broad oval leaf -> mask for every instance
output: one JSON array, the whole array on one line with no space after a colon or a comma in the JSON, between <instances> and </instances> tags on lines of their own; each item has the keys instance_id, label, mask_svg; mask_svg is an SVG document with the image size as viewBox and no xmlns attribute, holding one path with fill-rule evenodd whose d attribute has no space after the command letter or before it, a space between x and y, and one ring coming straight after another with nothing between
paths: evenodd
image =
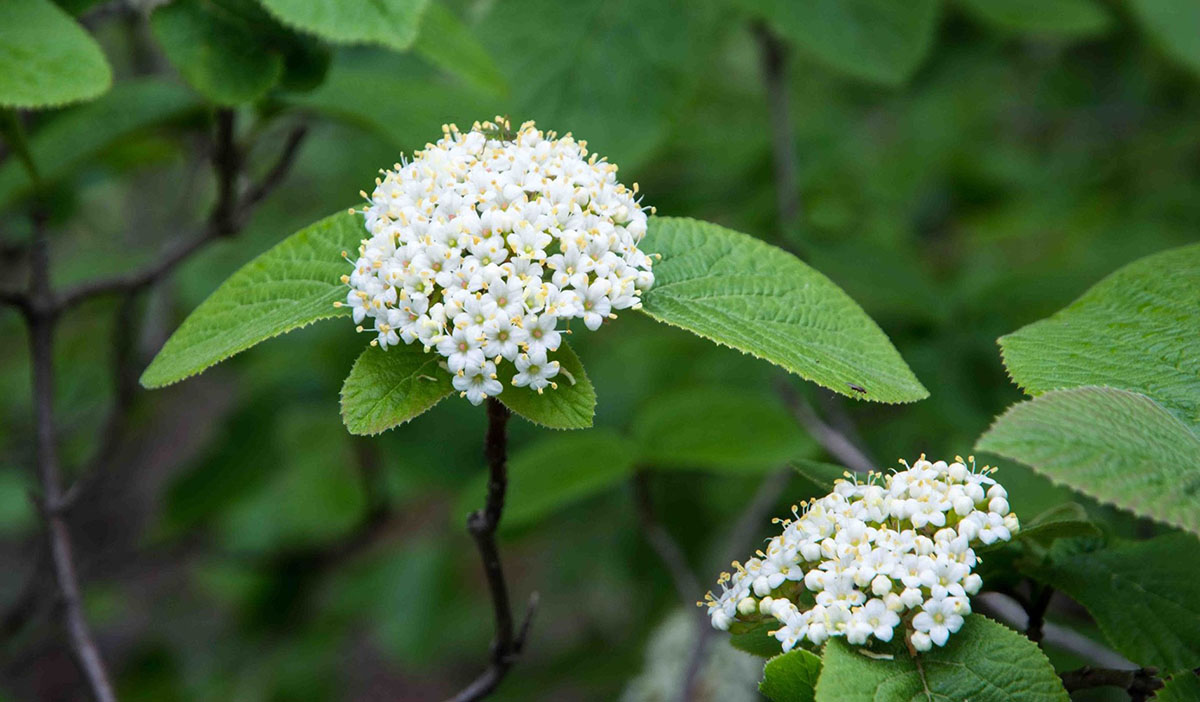
<instances>
[{"instance_id":1,"label":"broad oval leaf","mask_svg":"<svg viewBox=\"0 0 1200 702\"><path fill-rule=\"evenodd\" d=\"M419 344L393 346L387 351L371 345L359 356L344 383L341 393L341 405L343 421L350 433L360 435L377 434L409 421L432 407L453 392L451 377L448 371L440 367L441 357L433 353L426 353Z\"/></svg>"},{"instance_id":2,"label":"broad oval leaf","mask_svg":"<svg viewBox=\"0 0 1200 702\"><path fill-rule=\"evenodd\" d=\"M434 1L428 7L421 22L420 33L413 46L414 50L438 66L460 76L476 86L492 93L503 95L508 91L506 79L499 70L491 56L464 22L453 12Z\"/></svg>"},{"instance_id":3,"label":"broad oval leaf","mask_svg":"<svg viewBox=\"0 0 1200 702\"><path fill-rule=\"evenodd\" d=\"M1088 610L1114 649L1142 666L1154 666L1165 672L1185 671L1200 665L1200 581L1196 576L1196 564L1200 562L1200 541L1188 534L1174 533L1139 542L1127 542L1091 552L1063 554L1051 549L1049 563L1029 567L1031 574L1069 595Z\"/></svg>"},{"instance_id":4,"label":"broad oval leaf","mask_svg":"<svg viewBox=\"0 0 1200 702\"><path fill-rule=\"evenodd\" d=\"M351 267L342 257L344 252L356 250L365 233L359 215L343 212L323 219L295 233L236 272L193 312L170 338L142 375L140 383L149 388L162 387L194 375L223 360L260 342L319 320L345 315L334 303L344 299L347 289L339 280Z\"/></svg>"},{"instance_id":5,"label":"broad oval leaf","mask_svg":"<svg viewBox=\"0 0 1200 702\"><path fill-rule=\"evenodd\" d=\"M112 71L99 46L83 28L63 10L48 0L4 0L0 5L0 107L30 109L51 107L96 98L112 85Z\"/></svg>"},{"instance_id":6,"label":"broad oval leaf","mask_svg":"<svg viewBox=\"0 0 1200 702\"><path fill-rule=\"evenodd\" d=\"M1095 285L1071 305L1047 319L1032 324L999 339L1005 365L1015 382L1033 396L1054 389L1100 384L1147 395L1195 429L1200 427L1200 330L1200 243L1153 254L1127 265Z\"/></svg>"},{"instance_id":7,"label":"broad oval leaf","mask_svg":"<svg viewBox=\"0 0 1200 702\"><path fill-rule=\"evenodd\" d=\"M512 386L511 381L516 372L515 364L503 362L498 369L498 375L505 388L496 398L513 412L533 423L551 429L584 429L592 426L596 397L594 389L579 358L564 341L558 350L549 353L550 360L558 360L561 368L560 373L553 379L558 388L546 387L541 394L529 388Z\"/></svg>"},{"instance_id":8,"label":"broad oval leaf","mask_svg":"<svg viewBox=\"0 0 1200 702\"><path fill-rule=\"evenodd\" d=\"M759 686L760 692L774 702L812 702L815 698L815 689L822 665L820 658L805 649L796 649L771 659L765 664L763 673L764 677Z\"/></svg>"},{"instance_id":9,"label":"broad oval leaf","mask_svg":"<svg viewBox=\"0 0 1200 702\"><path fill-rule=\"evenodd\" d=\"M1092 0L959 0L967 9L985 21L1001 29L1026 33L1072 36L1094 36L1105 32L1111 25L1111 19L1105 9Z\"/></svg>"},{"instance_id":10,"label":"broad oval leaf","mask_svg":"<svg viewBox=\"0 0 1200 702\"><path fill-rule=\"evenodd\" d=\"M1200 533L1200 439L1184 424L1151 399L1136 393L1105 387L1085 387L1050 392L1010 407L977 442L976 450L991 452L1022 462L1051 479L1094 498L1177 527Z\"/></svg>"},{"instance_id":11,"label":"broad oval leaf","mask_svg":"<svg viewBox=\"0 0 1200 702\"><path fill-rule=\"evenodd\" d=\"M1133 14L1153 41L1159 45L1164 52L1181 64L1196 72L1200 72L1200 4L1190 0L1129 0L1128 5Z\"/></svg>"},{"instance_id":12,"label":"broad oval leaf","mask_svg":"<svg viewBox=\"0 0 1200 702\"><path fill-rule=\"evenodd\" d=\"M694 469L733 474L756 474L778 469L789 461L812 453L816 446L777 398L769 394L719 387L698 387L655 397L634 417L633 430L639 445L639 463L654 469Z\"/></svg>"},{"instance_id":13,"label":"broad oval leaf","mask_svg":"<svg viewBox=\"0 0 1200 702\"><path fill-rule=\"evenodd\" d=\"M605 491L629 478L634 468L634 447L628 440L608 430L597 430L549 436L517 452L510 458L508 467L509 483L501 529L514 529L534 523L577 502ZM463 490L455 516L462 519L485 503L487 476L482 472Z\"/></svg>"},{"instance_id":14,"label":"broad oval leaf","mask_svg":"<svg viewBox=\"0 0 1200 702\"><path fill-rule=\"evenodd\" d=\"M857 78L892 86L901 84L911 76L929 51L939 15L939 3L935 0L911 0L904 2L889 0L810 0L803 2L788 0L742 0L743 4L756 11L795 47L834 69Z\"/></svg>"},{"instance_id":15,"label":"broad oval leaf","mask_svg":"<svg viewBox=\"0 0 1200 702\"><path fill-rule=\"evenodd\" d=\"M951 636L945 647L937 647L920 655L921 669L899 641L883 647L891 659L865 655L841 638L831 638L825 647L822 668L816 690L816 702L855 702L948 700L978 702L1068 702L1068 696L1052 666L1038 646L1023 636L977 613L966 617L962 628Z\"/></svg>"},{"instance_id":16,"label":"broad oval leaf","mask_svg":"<svg viewBox=\"0 0 1200 702\"><path fill-rule=\"evenodd\" d=\"M881 402L911 402L929 395L877 324L838 286L794 256L754 238L717 225L686 218L653 217L642 248L663 257L654 266L655 284L643 297L644 310L653 318L769 361L845 396Z\"/></svg>"},{"instance_id":17,"label":"broad oval leaf","mask_svg":"<svg viewBox=\"0 0 1200 702\"><path fill-rule=\"evenodd\" d=\"M263 6L283 23L335 43L356 44L375 44L401 51L409 48L417 37L422 14L429 0L374 0L367 2L360 0L260 0Z\"/></svg>"}]
</instances>

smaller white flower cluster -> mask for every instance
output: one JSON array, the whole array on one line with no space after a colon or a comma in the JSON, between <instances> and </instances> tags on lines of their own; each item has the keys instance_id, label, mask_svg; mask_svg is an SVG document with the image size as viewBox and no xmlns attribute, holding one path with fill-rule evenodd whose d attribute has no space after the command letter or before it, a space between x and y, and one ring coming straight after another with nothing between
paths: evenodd
<instances>
[{"instance_id":1,"label":"smaller white flower cluster","mask_svg":"<svg viewBox=\"0 0 1200 702\"><path fill-rule=\"evenodd\" d=\"M973 570L979 560L972 546L1009 540L1019 529L1018 517L1010 512L1005 489L990 476L991 468L975 471L974 459L930 462L923 456L912 465L887 475L871 473L861 483L847 472L847 480L838 480L831 494L793 508L794 519L778 521L785 529L744 565L734 562L735 574L721 574L719 597L709 592L705 602L714 628L726 630L737 621L753 624L771 616L782 625L772 633L786 652L804 640L818 647L831 636L844 636L849 643L862 646L871 638L891 642L897 626L904 626L908 643L919 652L944 645L971 611L968 596L977 593L983 582Z\"/></svg>"},{"instance_id":2,"label":"smaller white flower cluster","mask_svg":"<svg viewBox=\"0 0 1200 702\"><path fill-rule=\"evenodd\" d=\"M552 358L573 318L592 331L620 310L640 307L642 294L654 283L651 257L637 248L647 229L647 213L639 203L636 183L631 190L616 180L617 166L587 151L585 142L539 130L528 121L513 134L507 120L498 118L461 133L454 125L443 126L443 137L379 178L363 212L368 236L351 262L354 270L341 279L350 287L345 301L360 331L371 330L379 347L417 343L443 356L456 388L475 405L503 391L497 367L505 361L516 367L511 383L542 392L560 372L560 363Z\"/></svg>"}]
</instances>

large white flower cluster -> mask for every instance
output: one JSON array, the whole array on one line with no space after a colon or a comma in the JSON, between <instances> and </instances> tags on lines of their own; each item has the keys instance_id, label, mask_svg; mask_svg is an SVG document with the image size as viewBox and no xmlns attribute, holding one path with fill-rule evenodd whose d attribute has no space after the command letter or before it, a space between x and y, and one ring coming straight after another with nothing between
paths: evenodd
<instances>
[{"instance_id":1,"label":"large white flower cluster","mask_svg":"<svg viewBox=\"0 0 1200 702\"><path fill-rule=\"evenodd\" d=\"M539 391L555 385L561 367L553 357L574 318L593 331L618 310L640 307L640 295L653 284L652 259L637 247L647 229L647 215L637 200L637 186L627 188L616 180L617 166L587 152L585 142L540 131L529 121L512 134L508 121L498 118L462 132L452 125L443 128L444 137L382 175L362 212L370 237L362 242L352 273L342 278L350 288L346 300L361 331L367 318L380 348L417 342L443 356L456 388L475 405L504 391L496 366L507 361L516 367L511 384Z\"/></svg>"},{"instance_id":2,"label":"large white flower cluster","mask_svg":"<svg viewBox=\"0 0 1200 702\"><path fill-rule=\"evenodd\" d=\"M831 494L793 508L794 519L778 520L784 531L743 565L734 562L735 574L721 574L721 595L708 594L705 602L714 628L727 629L736 621L755 623L771 616L781 624L772 633L786 652L804 640L818 646L832 636L844 636L850 644L864 645L872 638L890 642L897 627L904 626L908 643L919 652L944 645L971 611L968 596L978 592L982 579L972 571L979 560L972 546L1009 540L1019 527L1017 516L1010 512L1005 489L990 476L991 469L974 470L974 461L930 462L923 457L905 470L885 475L872 473L861 482L851 476L837 481Z\"/></svg>"}]
</instances>

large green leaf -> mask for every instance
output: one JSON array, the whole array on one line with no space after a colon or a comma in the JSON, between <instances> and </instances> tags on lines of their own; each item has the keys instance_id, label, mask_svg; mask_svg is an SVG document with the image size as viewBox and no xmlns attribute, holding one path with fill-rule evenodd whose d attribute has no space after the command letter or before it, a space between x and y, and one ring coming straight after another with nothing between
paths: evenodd
<instances>
[{"instance_id":1,"label":"large green leaf","mask_svg":"<svg viewBox=\"0 0 1200 702\"><path fill-rule=\"evenodd\" d=\"M429 0L372 0L368 2L361 0L259 0L267 10L284 23L335 43L358 44L376 44L396 50L407 50L417 37L421 16Z\"/></svg>"},{"instance_id":2,"label":"large green leaf","mask_svg":"<svg viewBox=\"0 0 1200 702\"><path fill-rule=\"evenodd\" d=\"M487 51L464 22L459 17L439 3L435 2L429 5L421 22L420 32L413 49L436 65L461 76L473 84L490 92L504 95L508 89L506 80Z\"/></svg>"},{"instance_id":3,"label":"large green leaf","mask_svg":"<svg viewBox=\"0 0 1200 702\"><path fill-rule=\"evenodd\" d=\"M959 0L963 5L974 14L991 24L1002 29L1026 33L1078 36L1093 36L1106 31L1111 25L1111 19L1106 11L1093 0Z\"/></svg>"},{"instance_id":4,"label":"large green leaf","mask_svg":"<svg viewBox=\"0 0 1200 702\"><path fill-rule=\"evenodd\" d=\"M502 363L497 370L499 379L504 385L503 392L496 397L510 410L533 423L552 429L582 429L592 426L596 398L595 391L578 357L568 344L563 342L559 349L550 353L550 359L560 362L561 372L552 380L557 384L557 388L546 387L541 394L527 387L515 387L510 382L517 371L513 363Z\"/></svg>"},{"instance_id":5,"label":"large green leaf","mask_svg":"<svg viewBox=\"0 0 1200 702\"><path fill-rule=\"evenodd\" d=\"M628 440L608 430L598 430L551 435L513 454L509 462L509 489L506 499L502 529L511 529L531 524L586 498L601 493L626 480L632 473L634 465L634 448ZM486 492L487 475L482 472L464 490L458 504L457 517L465 519L466 515L483 505Z\"/></svg>"},{"instance_id":6,"label":"large green leaf","mask_svg":"<svg viewBox=\"0 0 1200 702\"><path fill-rule=\"evenodd\" d=\"M760 692L774 702L812 702L815 698L815 689L821 669L821 659L809 651L802 649L796 649L771 659L764 666L763 679L759 686Z\"/></svg>"},{"instance_id":7,"label":"large green leaf","mask_svg":"<svg viewBox=\"0 0 1200 702\"><path fill-rule=\"evenodd\" d=\"M1191 672L1183 672L1169 678L1162 689L1156 692L1154 698L1155 702L1200 702L1200 677Z\"/></svg>"},{"instance_id":8,"label":"large green leaf","mask_svg":"<svg viewBox=\"0 0 1200 702\"><path fill-rule=\"evenodd\" d=\"M880 402L911 402L929 395L875 322L845 293L828 279L790 254L754 238L717 225L686 218L653 217L642 248L663 258L654 265L655 284L643 297L644 310L654 318L772 362L807 379L845 395Z\"/></svg>"},{"instance_id":9,"label":"large green leaf","mask_svg":"<svg viewBox=\"0 0 1200 702\"><path fill-rule=\"evenodd\" d=\"M98 97L112 85L112 72L100 48L87 32L64 11L48 0L4 0L0 5L0 107L17 108L45 108Z\"/></svg>"},{"instance_id":10,"label":"large green leaf","mask_svg":"<svg viewBox=\"0 0 1200 702\"><path fill-rule=\"evenodd\" d=\"M1200 439L1185 425L1152 400L1139 394L1113 388L1085 387L1050 392L1038 398L1014 405L979 439L976 448L1018 460L1050 478L1094 498L1200 534Z\"/></svg>"},{"instance_id":11,"label":"large green leaf","mask_svg":"<svg viewBox=\"0 0 1200 702\"><path fill-rule=\"evenodd\" d=\"M945 646L920 654L921 668L899 642L878 648L892 659L866 655L840 638L831 639L825 646L822 668L816 690L816 702L925 702L935 700L982 702L1067 702L1069 698L1053 668L1036 644L1017 633L978 614L967 616L961 630L952 635Z\"/></svg>"},{"instance_id":12,"label":"large green leaf","mask_svg":"<svg viewBox=\"0 0 1200 702\"><path fill-rule=\"evenodd\" d=\"M1150 255L1126 266L1102 280L1071 305L1047 319L1032 324L999 339L1005 364L1016 383L1034 395L1054 389L1091 385L1104 385L1145 394L1195 428L1200 427L1200 313L1200 243Z\"/></svg>"},{"instance_id":13,"label":"large green leaf","mask_svg":"<svg viewBox=\"0 0 1200 702\"><path fill-rule=\"evenodd\" d=\"M386 351L372 345L362 352L345 381L341 393L341 404L343 420L350 433L362 435L377 434L409 421L432 407L453 392L450 373L440 367L441 357L432 353L425 353L419 344L394 346Z\"/></svg>"},{"instance_id":14,"label":"large green leaf","mask_svg":"<svg viewBox=\"0 0 1200 702\"><path fill-rule=\"evenodd\" d=\"M198 108L201 104L187 89L175 83L152 78L126 81L117 84L111 91L95 101L65 110L36 131L29 140L30 154L37 165L42 183L51 183L78 173L80 165L115 143L142 129L174 119ZM8 159L0 165L0 209L7 207L13 200L30 191L33 185L26 171L16 159Z\"/></svg>"},{"instance_id":15,"label":"large green leaf","mask_svg":"<svg viewBox=\"0 0 1200 702\"><path fill-rule=\"evenodd\" d=\"M1070 596L1088 609L1113 647L1134 662L1169 672L1187 670L1200 665L1200 580L1196 576L1196 566L1200 561L1200 542L1191 535L1175 533L1140 542L1128 542L1092 552L1061 554L1052 549L1049 563L1031 568L1032 573Z\"/></svg>"},{"instance_id":16,"label":"large green leaf","mask_svg":"<svg viewBox=\"0 0 1200 702\"><path fill-rule=\"evenodd\" d=\"M804 2L789 0L741 0L744 4L763 17L794 46L834 69L855 77L888 85L897 85L908 79L929 52L939 13L938 0L911 0L904 2L889 0L811 0Z\"/></svg>"},{"instance_id":17,"label":"large green leaf","mask_svg":"<svg viewBox=\"0 0 1200 702\"><path fill-rule=\"evenodd\" d=\"M658 469L700 469L719 472L742 473L760 473L780 468L791 460L812 453L815 446L777 398L771 394L718 387L700 387L655 397L634 417L633 430L639 445L639 464Z\"/></svg>"},{"instance_id":18,"label":"large green leaf","mask_svg":"<svg viewBox=\"0 0 1200 702\"><path fill-rule=\"evenodd\" d=\"M262 341L322 319L345 315L334 303L344 298L347 289L339 280L352 266L342 259L343 252L354 252L365 234L359 215L343 212L323 219L295 233L236 272L193 312L170 338L141 377L141 384L151 388L165 386L192 376L221 361Z\"/></svg>"},{"instance_id":19,"label":"large green leaf","mask_svg":"<svg viewBox=\"0 0 1200 702\"><path fill-rule=\"evenodd\" d=\"M1148 35L1169 55L1183 65L1200 73L1200 4L1190 0L1128 0L1129 7Z\"/></svg>"}]
</instances>

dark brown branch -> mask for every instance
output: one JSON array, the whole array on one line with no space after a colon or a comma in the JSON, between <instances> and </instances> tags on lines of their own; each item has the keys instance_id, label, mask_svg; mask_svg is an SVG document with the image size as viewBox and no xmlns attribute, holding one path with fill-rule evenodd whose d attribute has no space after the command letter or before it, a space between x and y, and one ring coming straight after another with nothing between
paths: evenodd
<instances>
[{"instance_id":1,"label":"dark brown branch","mask_svg":"<svg viewBox=\"0 0 1200 702\"><path fill-rule=\"evenodd\" d=\"M1072 692L1100 687L1117 687L1125 690L1134 702L1143 702L1151 697L1155 691L1164 686L1155 668L1121 669L1091 668L1086 666L1082 668L1062 673L1060 677L1067 691Z\"/></svg>"},{"instance_id":2,"label":"dark brown branch","mask_svg":"<svg viewBox=\"0 0 1200 702\"><path fill-rule=\"evenodd\" d=\"M53 348L55 316L35 305L27 314L31 353L37 476L45 508L43 513L47 546L59 600L60 612L72 652L83 674L93 698L98 702L115 702L115 695L105 666L85 618L69 532L64 518L54 507L59 503L62 493L62 480L57 455L53 406L54 390ZM48 245L43 215L34 213L35 238L31 259L30 299L34 301L51 298Z\"/></svg>"},{"instance_id":3,"label":"dark brown branch","mask_svg":"<svg viewBox=\"0 0 1200 702\"><path fill-rule=\"evenodd\" d=\"M1028 624L1026 630L1026 635L1030 640L1040 644L1044 636L1045 616L1055 590L1047 585L1038 587L1031 582L1029 587L1036 588L1036 593L1026 609L1028 616Z\"/></svg>"},{"instance_id":4,"label":"dark brown branch","mask_svg":"<svg viewBox=\"0 0 1200 702\"><path fill-rule=\"evenodd\" d=\"M532 595L527 606L526 614L519 629L515 629L509 595L495 538L502 515L507 487L507 425L510 415L506 407L496 399L490 397L486 402L488 425L485 441L485 456L489 471L485 506L468 516L467 528L479 551L492 604L495 622L495 637L492 643L487 667L473 682L452 698L452 702L467 702L485 698L498 686L522 652L537 604L537 593Z\"/></svg>"},{"instance_id":5,"label":"dark brown branch","mask_svg":"<svg viewBox=\"0 0 1200 702\"><path fill-rule=\"evenodd\" d=\"M702 592L701 587L682 549L674 538L657 519L649 490L648 478L645 472L638 470L633 479L634 494L639 522L644 536L667 570L683 605L688 608L695 602Z\"/></svg>"},{"instance_id":6,"label":"dark brown branch","mask_svg":"<svg viewBox=\"0 0 1200 702\"><path fill-rule=\"evenodd\" d=\"M283 148L274 165L268 171L261 180L250 187L241 199L240 208L243 217L253 210L259 203L280 186L290 171L299 153L299 149L307 134L307 126L302 125L295 128L288 134Z\"/></svg>"},{"instance_id":7,"label":"dark brown branch","mask_svg":"<svg viewBox=\"0 0 1200 702\"><path fill-rule=\"evenodd\" d=\"M821 420L812 406L787 380L781 379L777 385L779 393L797 420L805 429L826 451L843 465L853 471L860 473L866 473L877 468L876 464L844 434Z\"/></svg>"},{"instance_id":8,"label":"dark brown branch","mask_svg":"<svg viewBox=\"0 0 1200 702\"><path fill-rule=\"evenodd\" d=\"M785 233L797 224L801 205L797 174L796 147L791 123L787 79L787 49L782 40L773 33L765 22L755 22L754 30L759 46L770 119L773 153L774 175L780 229Z\"/></svg>"}]
</instances>

